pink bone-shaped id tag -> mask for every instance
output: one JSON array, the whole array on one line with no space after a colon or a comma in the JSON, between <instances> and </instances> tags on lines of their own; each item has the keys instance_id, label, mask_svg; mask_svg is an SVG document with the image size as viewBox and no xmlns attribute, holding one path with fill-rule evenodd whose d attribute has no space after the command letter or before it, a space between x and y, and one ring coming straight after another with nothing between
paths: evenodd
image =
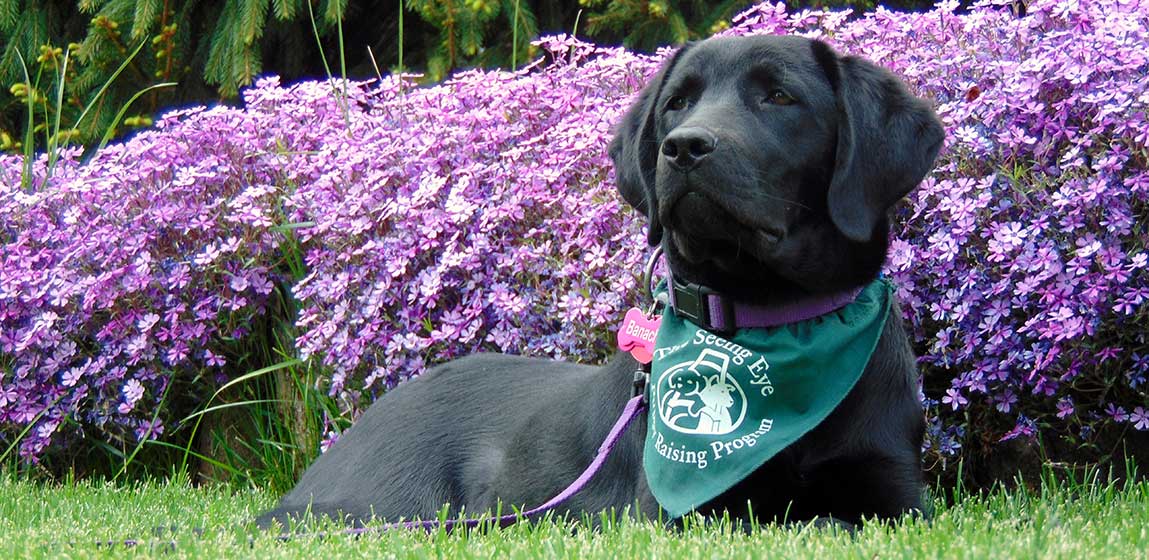
<instances>
[{"instance_id":1,"label":"pink bone-shaped id tag","mask_svg":"<svg viewBox=\"0 0 1149 560\"><path fill-rule=\"evenodd\" d=\"M621 350L630 352L635 359L643 364L649 364L652 360L657 332L661 321L661 317L649 318L638 308L630 308L626 314L617 334L618 346Z\"/></svg>"}]
</instances>

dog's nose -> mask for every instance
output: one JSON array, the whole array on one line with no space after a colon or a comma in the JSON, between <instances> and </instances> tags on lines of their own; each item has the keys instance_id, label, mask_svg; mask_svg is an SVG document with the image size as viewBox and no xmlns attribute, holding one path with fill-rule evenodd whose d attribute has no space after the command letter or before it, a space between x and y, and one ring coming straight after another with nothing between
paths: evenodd
<instances>
[{"instance_id":1,"label":"dog's nose","mask_svg":"<svg viewBox=\"0 0 1149 560\"><path fill-rule=\"evenodd\" d=\"M696 127L674 129L662 143L661 149L662 155L673 168L681 172L689 171L695 168L716 148L717 138L707 129Z\"/></svg>"}]
</instances>

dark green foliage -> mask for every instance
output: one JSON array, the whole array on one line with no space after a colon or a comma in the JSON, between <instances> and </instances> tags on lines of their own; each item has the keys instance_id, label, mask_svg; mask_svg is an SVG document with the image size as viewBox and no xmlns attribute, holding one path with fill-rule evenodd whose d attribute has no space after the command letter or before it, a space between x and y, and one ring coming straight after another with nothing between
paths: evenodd
<instances>
[{"instance_id":1,"label":"dark green foliage","mask_svg":"<svg viewBox=\"0 0 1149 560\"><path fill-rule=\"evenodd\" d=\"M234 99L238 91L263 73L277 74L286 80L346 73L361 79L401 67L423 73L432 82L461 67L519 66L539 54L530 42L545 33L578 33L604 44L618 44L645 51L707 36L726 27L731 17L754 0L581 0L577 3L551 0L317 0L309 3L304 0L0 0L0 150L19 150L28 122L28 95L33 99L36 148L67 142L94 144L110 129L118 135L151 123L150 116L167 106ZM860 11L874 7L875 0L787 0L791 7L854 7ZM176 82L176 87L150 90L123 112L129 117L117 122L116 114L139 92L163 82ZM882 3L895 8L925 8L932 3L924 0L896 0ZM114 81L111 77L139 46L139 52ZM61 78L65 86L61 104L54 103ZM25 81L22 55L32 87L18 86ZM400 9L408 13L400 26ZM59 115L59 132L51 125ZM76 122L89 106L83 122Z\"/></svg>"},{"instance_id":2,"label":"dark green foliage","mask_svg":"<svg viewBox=\"0 0 1149 560\"><path fill-rule=\"evenodd\" d=\"M282 23L301 23L309 17L301 0L0 0L0 149L17 149L28 119L26 111L29 95L33 99L36 148L69 141L89 144L98 141L110 127L119 134L150 123L150 116L164 107L219 98L228 99L263 72L266 46L314 58L318 49L311 24L290 26ZM322 0L316 4L316 28L321 36L332 35L347 0ZM151 90L130 106L122 122L115 117L137 93L163 82L176 82L179 87ZM30 84L26 84L20 59L25 60ZM56 93L63 82L63 102L56 103ZM124 72L113 80L114 72L127 60ZM60 132L49 125L59 118Z\"/></svg>"},{"instance_id":3,"label":"dark green foliage","mask_svg":"<svg viewBox=\"0 0 1149 560\"><path fill-rule=\"evenodd\" d=\"M515 61L525 61L530 51L529 42L538 35L537 23L529 2L522 0L407 0L407 7L438 31L436 42L425 55L425 63L428 74L434 79L440 78L453 69L463 66L480 66L510 65L513 47ZM517 45L510 45L516 37Z\"/></svg>"},{"instance_id":4,"label":"dark green foliage","mask_svg":"<svg viewBox=\"0 0 1149 560\"><path fill-rule=\"evenodd\" d=\"M609 34L620 38L627 47L640 50L652 50L662 45L683 43L689 40L703 38L724 29L733 15L740 9L752 4L754 0L725 0L718 2L710 2L702 0L580 0L580 4L586 5L591 11L587 21L587 32L593 36Z\"/></svg>"}]
</instances>

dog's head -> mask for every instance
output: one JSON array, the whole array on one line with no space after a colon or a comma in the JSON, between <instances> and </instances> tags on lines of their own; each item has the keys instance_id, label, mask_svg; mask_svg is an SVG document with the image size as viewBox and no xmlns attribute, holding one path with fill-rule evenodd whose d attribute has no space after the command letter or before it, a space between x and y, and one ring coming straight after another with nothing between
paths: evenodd
<instances>
[{"instance_id":1,"label":"dog's head","mask_svg":"<svg viewBox=\"0 0 1149 560\"><path fill-rule=\"evenodd\" d=\"M876 277L887 252L887 210L920 182L932 165L943 140L944 131L928 102L913 96L893 74L859 58L840 56L822 42L798 37L760 36L737 38L715 38L681 48L664 65L619 124L609 150L616 167L617 180L623 199L648 216L650 245L662 243L674 274L742 299L759 300L766 294L818 293L859 286Z\"/></svg>"}]
</instances>

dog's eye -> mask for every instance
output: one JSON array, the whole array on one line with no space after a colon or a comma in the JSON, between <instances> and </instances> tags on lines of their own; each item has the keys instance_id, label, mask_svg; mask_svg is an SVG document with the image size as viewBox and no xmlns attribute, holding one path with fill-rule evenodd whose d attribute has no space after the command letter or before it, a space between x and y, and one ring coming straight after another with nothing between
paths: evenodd
<instances>
[{"instance_id":1,"label":"dog's eye","mask_svg":"<svg viewBox=\"0 0 1149 560\"><path fill-rule=\"evenodd\" d=\"M792 105L796 100L782 90L772 90L763 101L766 103L776 105Z\"/></svg>"},{"instance_id":2,"label":"dog's eye","mask_svg":"<svg viewBox=\"0 0 1149 560\"><path fill-rule=\"evenodd\" d=\"M673 111L678 111L686 108L687 105L687 101L685 97L676 95L669 98L666 103L666 109Z\"/></svg>"}]
</instances>

